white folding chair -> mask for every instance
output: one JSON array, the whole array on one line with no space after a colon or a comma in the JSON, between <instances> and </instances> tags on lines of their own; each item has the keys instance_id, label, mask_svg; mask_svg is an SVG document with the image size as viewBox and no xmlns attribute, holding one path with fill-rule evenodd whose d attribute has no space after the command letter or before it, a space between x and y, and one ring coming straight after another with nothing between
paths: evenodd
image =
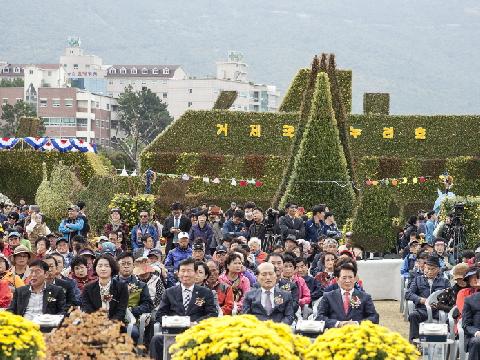
<instances>
[{"instance_id":1,"label":"white folding chair","mask_svg":"<svg viewBox=\"0 0 480 360\"><path fill-rule=\"evenodd\" d=\"M465 349L465 337L464 330L462 326L462 320L461 318L457 324L458 334L459 339L458 344L459 360L466 360L468 356L468 354Z\"/></svg>"},{"instance_id":2,"label":"white folding chair","mask_svg":"<svg viewBox=\"0 0 480 360\"><path fill-rule=\"evenodd\" d=\"M127 329L127 333L130 337L131 336L133 328L134 327L136 323L136 319L129 309L127 307L126 314L126 318L128 322Z\"/></svg>"},{"instance_id":3,"label":"white folding chair","mask_svg":"<svg viewBox=\"0 0 480 360\"><path fill-rule=\"evenodd\" d=\"M310 320L315 320L318 315L318 307L322 298L321 296L320 298L315 301L314 302L312 306L313 312L308 318Z\"/></svg>"},{"instance_id":4,"label":"white folding chair","mask_svg":"<svg viewBox=\"0 0 480 360\"><path fill-rule=\"evenodd\" d=\"M439 295L445 290L438 290L430 294L430 295L427 299L425 304L427 311L428 319L424 322L429 323L446 323L447 319L447 314L443 311L439 310L439 316L438 320L433 318L433 313L432 308L430 304L436 303L438 300L438 295Z\"/></svg>"},{"instance_id":5,"label":"white folding chair","mask_svg":"<svg viewBox=\"0 0 480 360\"><path fill-rule=\"evenodd\" d=\"M452 340L454 342L453 343L450 348L450 352L449 359L452 360L456 360L457 358L458 346L459 346L458 341L456 338L455 327L455 320L453 317L454 312L457 310L457 306L454 306L449 312L447 317L448 321L449 330L449 334L448 338Z\"/></svg>"},{"instance_id":6,"label":"white folding chair","mask_svg":"<svg viewBox=\"0 0 480 360\"><path fill-rule=\"evenodd\" d=\"M408 279L409 278L403 278L405 277L401 276L401 282L400 280L401 287L400 291L401 295L400 304L400 313L402 313L404 312L405 302L405 292L407 287Z\"/></svg>"}]
</instances>

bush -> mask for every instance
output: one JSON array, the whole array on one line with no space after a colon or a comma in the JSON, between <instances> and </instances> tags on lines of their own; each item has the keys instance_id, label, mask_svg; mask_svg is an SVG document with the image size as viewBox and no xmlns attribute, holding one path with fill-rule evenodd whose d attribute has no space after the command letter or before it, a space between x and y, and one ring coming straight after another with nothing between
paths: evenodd
<instances>
[{"instance_id":1,"label":"bush","mask_svg":"<svg viewBox=\"0 0 480 360\"><path fill-rule=\"evenodd\" d=\"M329 359L374 360L382 359L387 360L395 360L399 359L410 360L414 360L418 359L420 355L415 346L411 344L398 333L392 332L385 327L371 323L370 321L365 321L358 326L354 325L350 325L339 328L332 328L316 338L315 342L310 346L305 356L305 360Z\"/></svg>"},{"instance_id":2,"label":"bush","mask_svg":"<svg viewBox=\"0 0 480 360\"><path fill-rule=\"evenodd\" d=\"M177 335L175 344L170 349L172 360L197 359L212 360L228 359L269 360L287 359L292 360L301 360L310 340L304 337L292 334L289 326L269 321L261 321L251 314L207 319L188 329L184 333Z\"/></svg>"},{"instance_id":3,"label":"bush","mask_svg":"<svg viewBox=\"0 0 480 360\"><path fill-rule=\"evenodd\" d=\"M53 167L61 161L67 166L74 166L74 171L82 184L87 185L90 179L96 174L106 174L107 170L103 166L101 161L96 154L74 152L62 153L55 151L45 152L30 150L15 149L7 151L0 151L0 163L2 167L0 174L0 188L4 194L10 198L16 203L23 198L28 203L33 203L39 186L42 181L43 176L42 171L42 164L46 163L48 174L52 171Z\"/></svg>"},{"instance_id":4,"label":"bush","mask_svg":"<svg viewBox=\"0 0 480 360\"><path fill-rule=\"evenodd\" d=\"M280 112L296 112L300 111L302 103L302 98L304 93L308 86L309 79L310 73L310 69L300 69L295 76L290 85L284 97L281 105L279 109Z\"/></svg>"},{"instance_id":5,"label":"bush","mask_svg":"<svg viewBox=\"0 0 480 360\"><path fill-rule=\"evenodd\" d=\"M44 357L46 348L43 336L38 325L26 319L21 316L15 315L7 311L2 311L0 314L0 358L3 360L14 360L18 359L27 360L35 360Z\"/></svg>"},{"instance_id":6,"label":"bush","mask_svg":"<svg viewBox=\"0 0 480 360\"><path fill-rule=\"evenodd\" d=\"M364 114L375 114L388 115L390 106L390 95L387 93L365 93L363 99L363 108Z\"/></svg>"},{"instance_id":7,"label":"bush","mask_svg":"<svg viewBox=\"0 0 480 360\"><path fill-rule=\"evenodd\" d=\"M35 199L46 219L52 222L58 226L58 224L62 218L66 217L67 213L67 208L72 204L76 202L78 194L84 187L70 167L61 162L54 167L50 175L50 179L48 179L46 168L46 164L43 165L44 172L42 182L38 188L36 197Z\"/></svg>"},{"instance_id":8,"label":"bush","mask_svg":"<svg viewBox=\"0 0 480 360\"><path fill-rule=\"evenodd\" d=\"M351 184L345 183L350 181L347 170L347 165L339 137L332 106L328 76L324 73L318 73L316 89L313 99L309 121L306 127L299 151L296 156L292 175L281 203L283 205L289 201L295 201L308 208L320 203L326 203L335 213L337 219L340 224L350 216L353 208L354 196ZM335 183L315 183L314 180L333 181L346 182L339 185Z\"/></svg>"},{"instance_id":9,"label":"bush","mask_svg":"<svg viewBox=\"0 0 480 360\"><path fill-rule=\"evenodd\" d=\"M129 194L116 194L113 198L109 206L109 209L117 208L121 210L122 218L129 226L131 228L139 222L139 215L141 211L146 211L152 214L154 209L155 199L153 195L140 195L132 196Z\"/></svg>"},{"instance_id":10,"label":"bush","mask_svg":"<svg viewBox=\"0 0 480 360\"><path fill-rule=\"evenodd\" d=\"M213 109L222 110L228 110L233 104L237 98L239 92L235 91L221 91L213 107Z\"/></svg>"}]
</instances>

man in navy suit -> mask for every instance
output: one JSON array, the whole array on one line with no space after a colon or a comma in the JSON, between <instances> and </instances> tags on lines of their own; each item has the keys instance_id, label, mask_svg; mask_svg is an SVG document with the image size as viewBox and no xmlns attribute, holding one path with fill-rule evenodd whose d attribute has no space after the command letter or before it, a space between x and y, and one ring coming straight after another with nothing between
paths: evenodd
<instances>
[{"instance_id":1,"label":"man in navy suit","mask_svg":"<svg viewBox=\"0 0 480 360\"><path fill-rule=\"evenodd\" d=\"M343 263L336 271L338 272L337 281L339 288L330 292L325 293L320 302L318 310L318 315L316 320L325 321L325 328L341 327L352 324L357 324L363 321L368 320L378 324L379 320L379 315L376 311L375 307L370 295L358 290L354 289L355 282L355 278L357 274L357 269L352 263Z\"/></svg>"},{"instance_id":2,"label":"man in navy suit","mask_svg":"<svg viewBox=\"0 0 480 360\"><path fill-rule=\"evenodd\" d=\"M192 258L188 258L180 263L178 275L181 284L170 288L165 291L156 316L156 322L161 322L163 316L172 316L176 315L183 316L189 316L192 323L195 323L207 318L218 316L218 311L215 305L213 293L210 289L195 284L196 274L198 266ZM150 345L150 353L152 358L157 359L162 359L163 347L163 335L157 335L152 338Z\"/></svg>"},{"instance_id":3,"label":"man in navy suit","mask_svg":"<svg viewBox=\"0 0 480 360\"><path fill-rule=\"evenodd\" d=\"M477 293L466 298L462 314L462 325L465 331L465 334L468 340L468 349L469 355L468 359L473 360L480 359L480 293Z\"/></svg>"},{"instance_id":4,"label":"man in navy suit","mask_svg":"<svg viewBox=\"0 0 480 360\"><path fill-rule=\"evenodd\" d=\"M261 320L271 320L275 322L284 323L290 325L294 322L294 311L292 295L288 292L276 287L277 277L275 271L275 267L269 262L260 264L257 269L258 273L257 280L261 288L255 288L246 293L243 304L243 313L254 315Z\"/></svg>"}]
</instances>

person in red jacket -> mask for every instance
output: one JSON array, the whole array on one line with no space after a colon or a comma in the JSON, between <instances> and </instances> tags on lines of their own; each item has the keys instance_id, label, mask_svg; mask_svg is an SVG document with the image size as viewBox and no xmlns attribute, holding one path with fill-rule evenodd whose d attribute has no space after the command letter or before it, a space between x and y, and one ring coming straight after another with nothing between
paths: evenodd
<instances>
[{"instance_id":1,"label":"person in red jacket","mask_svg":"<svg viewBox=\"0 0 480 360\"><path fill-rule=\"evenodd\" d=\"M299 297L298 301L299 305L302 310L306 306L311 303L311 296L310 291L305 281L302 277L295 274L295 259L287 254L284 258L284 261L282 273L282 278L286 279L290 281L294 281L297 285L299 292Z\"/></svg>"}]
</instances>

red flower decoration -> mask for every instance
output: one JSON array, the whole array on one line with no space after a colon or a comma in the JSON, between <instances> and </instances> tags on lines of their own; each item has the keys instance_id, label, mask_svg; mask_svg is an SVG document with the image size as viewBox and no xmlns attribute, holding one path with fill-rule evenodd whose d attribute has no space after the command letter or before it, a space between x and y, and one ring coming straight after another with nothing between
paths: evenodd
<instances>
[{"instance_id":1,"label":"red flower decoration","mask_svg":"<svg viewBox=\"0 0 480 360\"><path fill-rule=\"evenodd\" d=\"M62 139L59 141L63 144L66 144L67 140L63 139Z\"/></svg>"},{"instance_id":2,"label":"red flower decoration","mask_svg":"<svg viewBox=\"0 0 480 360\"><path fill-rule=\"evenodd\" d=\"M1 139L4 141L9 141L10 138L9 137L5 137Z\"/></svg>"},{"instance_id":3,"label":"red flower decoration","mask_svg":"<svg viewBox=\"0 0 480 360\"><path fill-rule=\"evenodd\" d=\"M262 182L258 180L255 182L255 186L258 187L259 187L263 186L263 182Z\"/></svg>"},{"instance_id":4,"label":"red flower decoration","mask_svg":"<svg viewBox=\"0 0 480 360\"><path fill-rule=\"evenodd\" d=\"M372 184L372 182L369 178L368 181L367 179L365 183L366 185L367 186L371 186Z\"/></svg>"},{"instance_id":5,"label":"red flower decoration","mask_svg":"<svg viewBox=\"0 0 480 360\"><path fill-rule=\"evenodd\" d=\"M419 177L419 181L420 183L424 183L428 180L423 176L420 176L422 177Z\"/></svg>"},{"instance_id":6,"label":"red flower decoration","mask_svg":"<svg viewBox=\"0 0 480 360\"><path fill-rule=\"evenodd\" d=\"M239 186L244 187L248 186L247 185L247 181L243 180L242 180L239 182Z\"/></svg>"}]
</instances>

